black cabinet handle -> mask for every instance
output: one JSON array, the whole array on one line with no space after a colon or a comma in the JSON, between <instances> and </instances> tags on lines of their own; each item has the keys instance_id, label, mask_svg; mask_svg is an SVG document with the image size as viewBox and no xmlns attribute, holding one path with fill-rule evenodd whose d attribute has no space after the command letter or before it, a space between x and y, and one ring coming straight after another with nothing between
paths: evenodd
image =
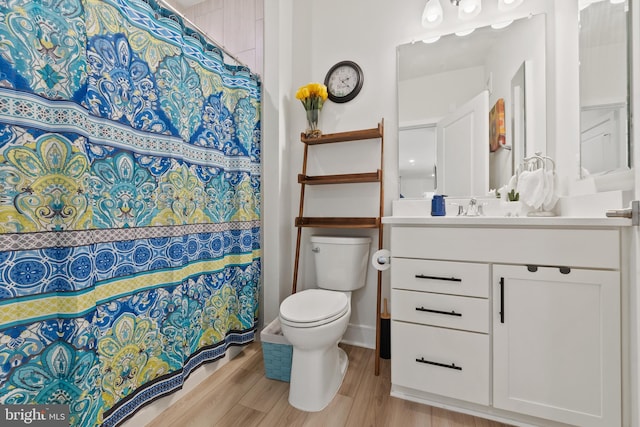
<instances>
[{"instance_id":1,"label":"black cabinet handle","mask_svg":"<svg viewBox=\"0 0 640 427\"><path fill-rule=\"evenodd\" d=\"M416 362L432 365L461 371L463 367L457 366L456 367L455 363L450 364L450 365L437 362L429 361L424 359L424 357L419 358L421 359L416 358Z\"/></svg>"},{"instance_id":2,"label":"black cabinet handle","mask_svg":"<svg viewBox=\"0 0 640 427\"><path fill-rule=\"evenodd\" d=\"M499 311L500 317L500 323L504 323L504 316L505 318L504 309L504 279L502 276L500 279L500 313Z\"/></svg>"},{"instance_id":3,"label":"black cabinet handle","mask_svg":"<svg viewBox=\"0 0 640 427\"><path fill-rule=\"evenodd\" d=\"M453 310L449 312L445 311L429 309L427 309L423 307L416 307L416 311L426 312L439 314L462 317L462 314L454 311Z\"/></svg>"},{"instance_id":4,"label":"black cabinet handle","mask_svg":"<svg viewBox=\"0 0 640 427\"><path fill-rule=\"evenodd\" d=\"M447 281L462 282L462 279L453 277L445 277L433 276L418 274L414 276L416 277L414 278L423 279L427 279L438 280Z\"/></svg>"}]
</instances>

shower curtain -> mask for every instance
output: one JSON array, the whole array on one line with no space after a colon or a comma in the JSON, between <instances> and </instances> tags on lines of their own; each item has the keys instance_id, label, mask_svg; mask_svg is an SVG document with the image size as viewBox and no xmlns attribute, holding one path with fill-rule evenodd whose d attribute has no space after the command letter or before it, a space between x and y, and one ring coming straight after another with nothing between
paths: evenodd
<instances>
[{"instance_id":1,"label":"shower curtain","mask_svg":"<svg viewBox=\"0 0 640 427\"><path fill-rule=\"evenodd\" d=\"M171 12L151 0L1 0L0 5L0 404L69 404L71 426L116 426L144 405L179 388L192 371L203 363L223 357L227 348L254 340L260 283L260 82L246 67L225 65L223 53Z\"/></svg>"}]
</instances>

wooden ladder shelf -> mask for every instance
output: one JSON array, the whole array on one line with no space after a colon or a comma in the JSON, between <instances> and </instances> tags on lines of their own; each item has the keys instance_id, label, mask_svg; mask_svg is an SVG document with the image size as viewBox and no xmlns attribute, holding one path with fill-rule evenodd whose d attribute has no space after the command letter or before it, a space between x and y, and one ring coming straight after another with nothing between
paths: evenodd
<instances>
[{"instance_id":1,"label":"wooden ladder shelf","mask_svg":"<svg viewBox=\"0 0 640 427\"><path fill-rule=\"evenodd\" d=\"M298 181L301 185L299 215L295 220L295 227L297 227L297 235L293 279L292 293L297 292L297 285L302 231L303 227L318 228L349 229L378 229L378 249L382 249L383 241L383 227L381 219L384 214L383 158L384 152L384 120L381 121L376 128L328 134L308 139L303 132L300 140L305 144L302 171L298 176ZM345 184L372 183L379 183L379 207L378 216L374 217L304 217L305 189L306 185ZM380 168L374 172L313 176L307 175L308 146L335 143L340 143L370 139L380 139ZM379 334L381 302L382 272L378 270L377 279L376 323L375 375L379 375L380 365L380 338Z\"/></svg>"}]
</instances>

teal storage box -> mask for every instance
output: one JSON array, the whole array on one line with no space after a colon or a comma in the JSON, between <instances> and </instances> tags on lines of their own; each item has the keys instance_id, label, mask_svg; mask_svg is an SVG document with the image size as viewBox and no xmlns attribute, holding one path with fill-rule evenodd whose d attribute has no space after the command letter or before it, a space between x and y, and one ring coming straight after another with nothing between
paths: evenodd
<instances>
[{"instance_id":1,"label":"teal storage box","mask_svg":"<svg viewBox=\"0 0 640 427\"><path fill-rule=\"evenodd\" d=\"M279 318L277 318L263 329L260 335L264 360L265 374L267 378L288 382L290 382L292 355L293 350L292 346L282 334Z\"/></svg>"}]
</instances>

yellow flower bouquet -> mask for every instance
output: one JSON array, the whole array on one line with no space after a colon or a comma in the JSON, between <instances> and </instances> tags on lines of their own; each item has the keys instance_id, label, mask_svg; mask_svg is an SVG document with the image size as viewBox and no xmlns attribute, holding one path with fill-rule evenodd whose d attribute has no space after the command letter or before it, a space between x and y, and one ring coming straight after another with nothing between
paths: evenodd
<instances>
[{"instance_id":1,"label":"yellow flower bouquet","mask_svg":"<svg viewBox=\"0 0 640 427\"><path fill-rule=\"evenodd\" d=\"M319 112L328 96L326 85L319 83L310 83L301 87L300 87L296 93L296 98L301 101L305 109L309 128L307 129L306 134L309 137L316 137L321 135L322 133L318 128L318 124Z\"/></svg>"}]
</instances>

